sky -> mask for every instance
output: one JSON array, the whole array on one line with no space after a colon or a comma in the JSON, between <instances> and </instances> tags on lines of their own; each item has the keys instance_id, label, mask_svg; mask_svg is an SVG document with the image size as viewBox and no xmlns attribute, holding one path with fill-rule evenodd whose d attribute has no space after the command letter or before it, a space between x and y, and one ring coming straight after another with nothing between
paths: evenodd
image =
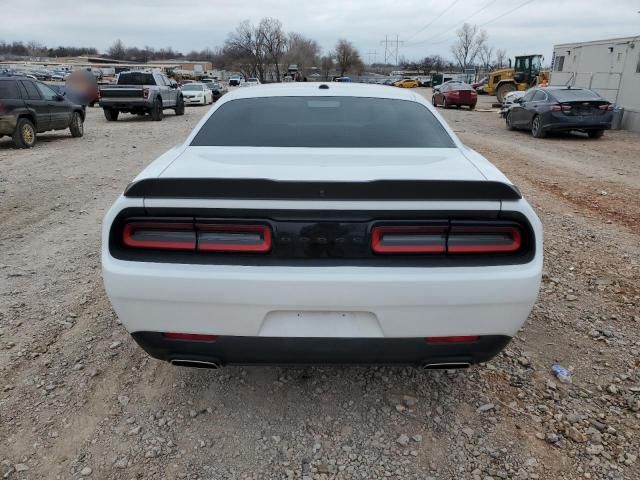
<instances>
[{"instance_id":1,"label":"sky","mask_svg":"<svg viewBox=\"0 0 640 480\"><path fill-rule=\"evenodd\" d=\"M435 53L451 59L450 47L457 29L466 21L480 26L487 31L490 46L505 49L509 56L531 53L543 53L548 64L555 44L640 35L640 1L632 0L387 0L261 0L1 0L0 41L36 41L49 46L67 45L95 47L103 53L118 37L127 46L171 47L182 52L222 46L228 34L244 19L256 23L265 16L278 18L286 31L296 31L318 41L326 54L341 37L355 43L366 63L384 61L384 39L400 40L399 55L413 61ZM391 63L395 62L395 44L389 46Z\"/></svg>"}]
</instances>

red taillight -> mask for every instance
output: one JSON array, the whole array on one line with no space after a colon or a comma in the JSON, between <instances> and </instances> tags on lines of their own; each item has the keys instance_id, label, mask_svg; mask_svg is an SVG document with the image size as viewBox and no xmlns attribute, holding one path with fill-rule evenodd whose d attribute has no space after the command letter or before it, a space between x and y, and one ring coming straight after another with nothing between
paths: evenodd
<instances>
[{"instance_id":1,"label":"red taillight","mask_svg":"<svg viewBox=\"0 0 640 480\"><path fill-rule=\"evenodd\" d=\"M217 335L198 334L184 333L168 332L164 332L162 337L172 340L198 341L209 342L214 342L218 339Z\"/></svg>"},{"instance_id":2,"label":"red taillight","mask_svg":"<svg viewBox=\"0 0 640 480\"><path fill-rule=\"evenodd\" d=\"M454 225L450 227L437 225L425 226L410 225L404 226L378 226L373 228L371 234L371 247L373 252L377 254L471 254L512 253L518 251L522 246L522 234L519 228L515 226L469 225Z\"/></svg>"},{"instance_id":3,"label":"red taillight","mask_svg":"<svg viewBox=\"0 0 640 480\"><path fill-rule=\"evenodd\" d=\"M250 252L265 253L271 250L272 238L271 229L265 225L247 225L225 224L198 224L196 227L198 231L197 244L198 251L213 252Z\"/></svg>"},{"instance_id":4,"label":"red taillight","mask_svg":"<svg viewBox=\"0 0 640 480\"><path fill-rule=\"evenodd\" d=\"M270 251L272 244L272 233L270 227L266 225L229 224L210 224L202 223L196 224L184 222L165 222L159 221L132 221L125 224L122 234L122 242L126 247L145 249L176 250L211 252L246 252L265 253Z\"/></svg>"},{"instance_id":5,"label":"red taillight","mask_svg":"<svg viewBox=\"0 0 640 480\"><path fill-rule=\"evenodd\" d=\"M599 109L607 111L612 111L614 108L613 104L603 104L598 107Z\"/></svg>"},{"instance_id":6,"label":"red taillight","mask_svg":"<svg viewBox=\"0 0 640 480\"><path fill-rule=\"evenodd\" d=\"M572 106L570 105L562 105L561 108L561 110L567 112L565 111L570 111L572 110Z\"/></svg>"},{"instance_id":7,"label":"red taillight","mask_svg":"<svg viewBox=\"0 0 640 480\"><path fill-rule=\"evenodd\" d=\"M443 253L446 251L446 226L379 226L373 228L371 234L371 247L374 253L385 254L401 253L408 254Z\"/></svg>"},{"instance_id":8,"label":"red taillight","mask_svg":"<svg viewBox=\"0 0 640 480\"><path fill-rule=\"evenodd\" d=\"M553 112L557 112L562 110L562 107L559 105L551 105L549 108L550 111Z\"/></svg>"},{"instance_id":9,"label":"red taillight","mask_svg":"<svg viewBox=\"0 0 640 480\"><path fill-rule=\"evenodd\" d=\"M133 222L125 225L122 235L124 245L134 248L173 250L194 250L196 247L196 233L192 224L186 223L163 223L141 222Z\"/></svg>"},{"instance_id":10,"label":"red taillight","mask_svg":"<svg viewBox=\"0 0 640 480\"><path fill-rule=\"evenodd\" d=\"M143 97L144 99L148 99L149 95L149 90L148 88L144 88L143 91Z\"/></svg>"},{"instance_id":11,"label":"red taillight","mask_svg":"<svg viewBox=\"0 0 640 480\"><path fill-rule=\"evenodd\" d=\"M507 226L503 227L493 226L453 226L449 233L447 241L447 252L455 254L480 253L506 253L518 251L522 244L522 236L520 231L517 227Z\"/></svg>"},{"instance_id":12,"label":"red taillight","mask_svg":"<svg viewBox=\"0 0 640 480\"><path fill-rule=\"evenodd\" d=\"M474 336L452 336L430 337L425 337L425 342L430 343L469 343L478 341L480 337L476 335Z\"/></svg>"}]
</instances>

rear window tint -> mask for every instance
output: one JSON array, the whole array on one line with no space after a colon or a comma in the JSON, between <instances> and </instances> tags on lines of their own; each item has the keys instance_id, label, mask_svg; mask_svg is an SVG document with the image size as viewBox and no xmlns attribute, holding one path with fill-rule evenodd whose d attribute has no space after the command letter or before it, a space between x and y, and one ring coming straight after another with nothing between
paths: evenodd
<instances>
[{"instance_id":1,"label":"rear window tint","mask_svg":"<svg viewBox=\"0 0 640 480\"><path fill-rule=\"evenodd\" d=\"M226 103L213 113L193 139L191 146L234 146L352 148L453 148L455 144L442 125L426 107L416 102L391 99L348 97L265 97L233 100Z\"/></svg>"},{"instance_id":2,"label":"rear window tint","mask_svg":"<svg viewBox=\"0 0 640 480\"><path fill-rule=\"evenodd\" d=\"M21 98L17 86L17 82L13 81L0 81L0 99L17 99Z\"/></svg>"},{"instance_id":3,"label":"rear window tint","mask_svg":"<svg viewBox=\"0 0 640 480\"><path fill-rule=\"evenodd\" d=\"M604 100L599 95L594 92L590 90L582 89L568 89L564 90L553 90L549 92L560 102L581 101L600 100Z\"/></svg>"},{"instance_id":4,"label":"rear window tint","mask_svg":"<svg viewBox=\"0 0 640 480\"><path fill-rule=\"evenodd\" d=\"M156 82L152 73L136 72L130 72L124 73L124 72L119 74L117 85L156 85Z\"/></svg>"}]
</instances>

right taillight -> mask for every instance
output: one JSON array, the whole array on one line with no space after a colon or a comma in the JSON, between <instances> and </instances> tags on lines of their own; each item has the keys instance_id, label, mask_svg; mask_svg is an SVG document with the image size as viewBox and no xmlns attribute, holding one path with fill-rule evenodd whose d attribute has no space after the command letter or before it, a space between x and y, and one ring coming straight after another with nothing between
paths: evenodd
<instances>
[{"instance_id":1,"label":"right taillight","mask_svg":"<svg viewBox=\"0 0 640 480\"><path fill-rule=\"evenodd\" d=\"M272 238L271 229L266 225L214 224L197 224L197 250L207 252L246 252L265 253L271 250Z\"/></svg>"},{"instance_id":2,"label":"right taillight","mask_svg":"<svg viewBox=\"0 0 640 480\"><path fill-rule=\"evenodd\" d=\"M485 253L512 253L518 251L522 245L522 235L520 229L514 226L452 226L449 232L447 240L447 252L455 254Z\"/></svg>"},{"instance_id":3,"label":"right taillight","mask_svg":"<svg viewBox=\"0 0 640 480\"><path fill-rule=\"evenodd\" d=\"M414 254L475 254L514 253L519 251L523 245L523 237L521 229L514 225L458 225L454 223L449 226L433 226L407 225L379 226L374 227L371 232L371 248L374 253L391 255Z\"/></svg>"},{"instance_id":4,"label":"right taillight","mask_svg":"<svg viewBox=\"0 0 640 480\"><path fill-rule=\"evenodd\" d=\"M603 104L598 107L599 109L607 111L611 111L615 109L614 108L613 104Z\"/></svg>"},{"instance_id":5,"label":"right taillight","mask_svg":"<svg viewBox=\"0 0 640 480\"><path fill-rule=\"evenodd\" d=\"M148 99L149 95L149 88L143 88L143 97L144 99Z\"/></svg>"}]
</instances>

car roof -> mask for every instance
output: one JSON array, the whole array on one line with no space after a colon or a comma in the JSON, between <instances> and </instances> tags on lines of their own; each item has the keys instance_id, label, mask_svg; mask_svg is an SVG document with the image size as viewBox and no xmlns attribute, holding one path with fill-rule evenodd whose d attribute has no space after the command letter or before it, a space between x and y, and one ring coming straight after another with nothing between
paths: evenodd
<instances>
[{"instance_id":1,"label":"car roof","mask_svg":"<svg viewBox=\"0 0 640 480\"><path fill-rule=\"evenodd\" d=\"M316 97L337 96L368 97L416 101L417 97L414 93L400 89L389 89L388 87L374 84L365 84L332 82L328 82L297 82L274 84L263 84L249 89L235 90L224 97L230 100L237 98L249 98L279 96L318 96Z\"/></svg>"}]
</instances>

